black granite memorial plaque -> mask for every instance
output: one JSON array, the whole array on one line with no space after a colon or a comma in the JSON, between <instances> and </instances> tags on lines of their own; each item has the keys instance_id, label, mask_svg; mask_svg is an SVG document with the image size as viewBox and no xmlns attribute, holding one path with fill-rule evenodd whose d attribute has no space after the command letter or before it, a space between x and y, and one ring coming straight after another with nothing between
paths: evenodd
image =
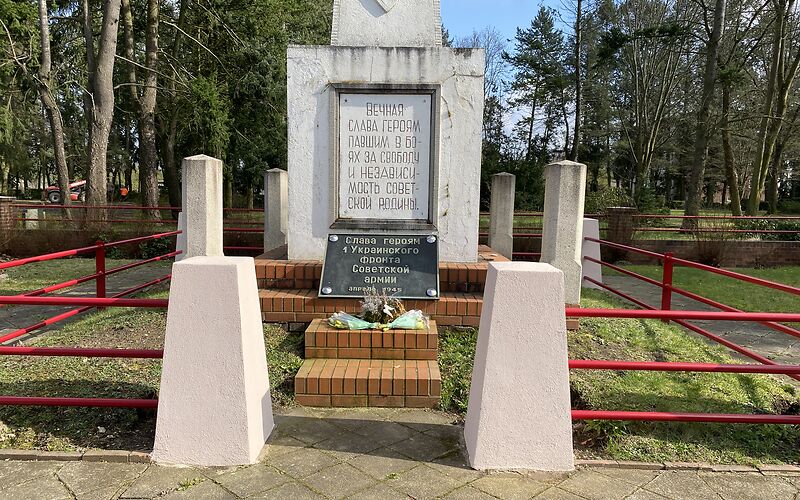
<instances>
[{"instance_id":1,"label":"black granite memorial plaque","mask_svg":"<svg viewBox=\"0 0 800 500\"><path fill-rule=\"evenodd\" d=\"M328 240L319 293L319 297L363 297L369 290L404 299L439 299L438 252L438 238L433 235L357 234L330 234Z\"/></svg>"}]
</instances>

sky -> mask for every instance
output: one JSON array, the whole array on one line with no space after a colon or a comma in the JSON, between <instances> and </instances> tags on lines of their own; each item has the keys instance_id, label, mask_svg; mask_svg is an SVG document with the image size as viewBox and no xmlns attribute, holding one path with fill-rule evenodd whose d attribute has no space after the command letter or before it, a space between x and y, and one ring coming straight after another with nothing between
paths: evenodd
<instances>
[{"instance_id":1,"label":"sky","mask_svg":"<svg viewBox=\"0 0 800 500\"><path fill-rule=\"evenodd\" d=\"M528 27L541 4L550 5L556 8L560 5L560 0L495 0L441 0L441 7L443 24L454 38L460 38L470 34L475 30L479 31L488 26L493 26L507 39L514 39L517 27Z\"/></svg>"}]
</instances>

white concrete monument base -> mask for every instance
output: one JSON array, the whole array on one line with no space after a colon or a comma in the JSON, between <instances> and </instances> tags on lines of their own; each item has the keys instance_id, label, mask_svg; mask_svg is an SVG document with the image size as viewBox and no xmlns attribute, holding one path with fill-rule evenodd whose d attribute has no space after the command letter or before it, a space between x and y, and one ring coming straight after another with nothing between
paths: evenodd
<instances>
[{"instance_id":1,"label":"white concrete monument base","mask_svg":"<svg viewBox=\"0 0 800 500\"><path fill-rule=\"evenodd\" d=\"M197 256L174 264L173 269L159 399L153 460L160 463L206 466L230 466L256 463L259 455L274 426L258 293L253 259L248 257L211 257Z\"/></svg>"},{"instance_id":2,"label":"white concrete monument base","mask_svg":"<svg viewBox=\"0 0 800 500\"><path fill-rule=\"evenodd\" d=\"M464 433L471 466L479 470L515 470L568 471L574 468L572 441L571 410L564 305L564 274L549 264L517 262L489 263L468 408Z\"/></svg>"}]
</instances>

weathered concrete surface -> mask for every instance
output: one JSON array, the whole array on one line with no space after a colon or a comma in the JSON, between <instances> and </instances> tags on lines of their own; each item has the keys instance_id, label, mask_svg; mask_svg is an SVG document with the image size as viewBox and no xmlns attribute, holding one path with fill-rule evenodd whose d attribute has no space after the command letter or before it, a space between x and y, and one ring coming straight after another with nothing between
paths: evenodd
<instances>
[{"instance_id":1,"label":"weathered concrete surface","mask_svg":"<svg viewBox=\"0 0 800 500\"><path fill-rule=\"evenodd\" d=\"M582 235L586 177L586 165L565 160L547 165L545 169L545 194L542 245L540 262L549 263L564 273L565 301L569 304L580 304L581 282L581 249L583 241Z\"/></svg>"},{"instance_id":2,"label":"weathered concrete surface","mask_svg":"<svg viewBox=\"0 0 800 500\"><path fill-rule=\"evenodd\" d=\"M309 46L290 46L288 50L287 72L289 209L288 255L290 259L323 260L327 235L336 217L334 180L336 176L331 128L334 124L332 99L334 83L361 84L407 84L440 85L438 155L438 193L434 192L437 210L432 216L433 224L438 228L440 260L452 262L473 262L477 261L481 138L483 111L484 50L480 49L453 49L441 47L402 48Z\"/></svg>"},{"instance_id":3,"label":"weathered concrete surface","mask_svg":"<svg viewBox=\"0 0 800 500\"><path fill-rule=\"evenodd\" d=\"M286 244L288 229L288 175L286 171L278 168L268 170L264 177L265 208L264 221L264 251L268 252Z\"/></svg>"},{"instance_id":4,"label":"weathered concrete surface","mask_svg":"<svg viewBox=\"0 0 800 500\"><path fill-rule=\"evenodd\" d=\"M322 499L326 498L385 499L431 498L466 499L634 499L793 499L800 491L800 477L791 472L773 474L710 472L695 470L634 470L600 466L582 467L571 473L482 473L469 466L459 438L463 427L451 424L452 416L435 411L380 409L324 409L294 408L276 416L277 428L267 447L261 463L247 467L208 468L190 467L178 468L144 464L122 464L0 461L0 498L124 498L225 498ZM385 430L395 437L383 444L378 443ZM414 446L400 449L399 443L413 437ZM415 459L411 455L430 455L434 458Z\"/></svg>"},{"instance_id":5,"label":"weathered concrete surface","mask_svg":"<svg viewBox=\"0 0 800 500\"><path fill-rule=\"evenodd\" d=\"M405 47L442 46L440 0L334 0L331 46L388 46Z\"/></svg>"},{"instance_id":6,"label":"weathered concrete surface","mask_svg":"<svg viewBox=\"0 0 800 500\"><path fill-rule=\"evenodd\" d=\"M566 325L564 317L564 278L562 272L548 264L519 262L489 263L464 434L471 465L478 470L524 469L546 471L568 471L574 468L573 455L569 376L567 361Z\"/></svg>"},{"instance_id":7,"label":"weathered concrete surface","mask_svg":"<svg viewBox=\"0 0 800 500\"><path fill-rule=\"evenodd\" d=\"M223 204L222 161L206 155L197 155L190 157L184 158L182 166L182 212L185 218L186 253L182 258L188 258L196 256L223 256Z\"/></svg>"},{"instance_id":8,"label":"weathered concrete surface","mask_svg":"<svg viewBox=\"0 0 800 500\"><path fill-rule=\"evenodd\" d=\"M515 176L505 172L492 175L490 214L489 246L494 250L508 259L512 259L514 241L513 237L515 192Z\"/></svg>"},{"instance_id":9,"label":"weathered concrete surface","mask_svg":"<svg viewBox=\"0 0 800 500\"><path fill-rule=\"evenodd\" d=\"M602 265L597 263L586 260L586 256L601 261L601 248L599 243L585 240L587 238L600 239L599 224L598 219L584 218L583 221L581 255L581 260L582 264L581 271L581 286L588 288L601 289L603 288L589 281L583 279L583 277L588 277L603 284Z\"/></svg>"},{"instance_id":10,"label":"weathered concrete surface","mask_svg":"<svg viewBox=\"0 0 800 500\"><path fill-rule=\"evenodd\" d=\"M259 453L274 427L259 301L253 259L246 257L194 257L174 264L169 304L153 458L160 463L217 466L248 464L256 462Z\"/></svg>"}]
</instances>

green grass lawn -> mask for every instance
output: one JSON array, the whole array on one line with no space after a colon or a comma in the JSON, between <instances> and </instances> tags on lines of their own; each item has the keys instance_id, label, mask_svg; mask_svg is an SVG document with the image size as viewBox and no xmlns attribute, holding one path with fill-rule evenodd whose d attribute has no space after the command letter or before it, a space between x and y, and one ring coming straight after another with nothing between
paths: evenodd
<instances>
[{"instance_id":1,"label":"green grass lawn","mask_svg":"<svg viewBox=\"0 0 800 500\"><path fill-rule=\"evenodd\" d=\"M571 374L573 407L579 409L647 411L788 414L800 413L800 400L794 386L767 375L573 370ZM714 463L766 463L799 462L800 430L798 426L686 423L644 423L604 421L576 423L574 436L577 457L653 461L702 461ZM677 327L652 320L581 319L581 330L568 334L569 354L572 359L599 359L653 361L686 361L720 363L739 363L721 347L710 345ZM466 412L476 334L450 331L442 334L439 357L443 379L442 407L463 416ZM585 291L583 307L618 308L626 306L600 292Z\"/></svg>"},{"instance_id":2,"label":"green grass lawn","mask_svg":"<svg viewBox=\"0 0 800 500\"><path fill-rule=\"evenodd\" d=\"M69 258L33 263L0 271L0 295L9 295L22 293L95 273L95 258ZM121 259L106 259L106 268L109 269L130 263L135 260ZM158 266L168 269L173 264L171 260L147 264L147 266ZM133 270L123 272L135 272L135 267Z\"/></svg>"},{"instance_id":3,"label":"green grass lawn","mask_svg":"<svg viewBox=\"0 0 800 500\"><path fill-rule=\"evenodd\" d=\"M673 282L675 286L742 310L754 312L771 312L794 313L800 312L800 297L798 296L705 271L681 266L674 266ZM749 268L736 268L730 269L735 272L793 286L800 287L800 266L757 269ZM624 265L625 269L662 281L662 267L654 265ZM604 267L603 272L608 275L621 275L615 271Z\"/></svg>"},{"instance_id":4,"label":"green grass lawn","mask_svg":"<svg viewBox=\"0 0 800 500\"><path fill-rule=\"evenodd\" d=\"M146 410L93 408L21 407L0 407L0 448L70 450L91 448L148 450L152 447L155 425L155 411ZM157 397L161 370L161 360L54 357L0 356L0 394L8 396L30 396L148 398ZM130 309L108 309L87 315L59 330L29 341L25 345L85 347L160 349L163 345L166 311ZM279 328L265 325L264 332L268 355L271 391L276 404L289 404L293 397L293 377L302 362L302 334L290 334ZM147 297L166 297L165 291Z\"/></svg>"}]
</instances>

